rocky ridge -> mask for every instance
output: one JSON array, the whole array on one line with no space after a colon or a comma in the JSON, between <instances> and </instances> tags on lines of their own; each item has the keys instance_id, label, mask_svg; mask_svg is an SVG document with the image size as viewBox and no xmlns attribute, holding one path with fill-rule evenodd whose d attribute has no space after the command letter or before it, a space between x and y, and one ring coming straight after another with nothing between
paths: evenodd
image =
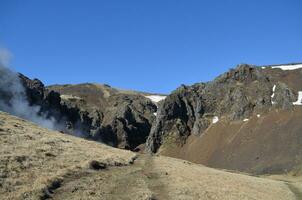
<instances>
[{"instance_id":1,"label":"rocky ridge","mask_svg":"<svg viewBox=\"0 0 302 200\"><path fill-rule=\"evenodd\" d=\"M147 142L147 150L155 153L163 141L164 137L172 136L181 143L189 134L200 135L211 124L214 118L218 119L224 117L230 120L242 120L247 119L253 114L258 114L265 113L272 109L293 109L293 102L297 101L298 92L285 81L278 81L278 73L272 73L272 70L245 64L243 64L218 77L213 81L206 83L200 83L189 86L182 85L168 96L159 108L155 125L153 126Z\"/></svg>"},{"instance_id":2,"label":"rocky ridge","mask_svg":"<svg viewBox=\"0 0 302 200\"><path fill-rule=\"evenodd\" d=\"M59 86L54 86L46 88L40 80L36 79L32 80L19 73L20 80L25 89L25 94L30 106L38 106L39 110L39 115L43 115L45 118L54 120L58 124L55 129L63 132L88 139L99 141L115 147L134 150L140 144L145 143L146 139L149 134L153 120L155 119L155 115L157 108L155 104L150 100L137 92L126 91L122 92L107 85L102 86L94 84L83 84L75 86L63 86L59 90ZM65 92L72 87L72 94ZM63 92L62 94L58 92Z\"/></svg>"},{"instance_id":3,"label":"rocky ridge","mask_svg":"<svg viewBox=\"0 0 302 200\"><path fill-rule=\"evenodd\" d=\"M214 80L207 83L200 83L189 86L183 85L171 93L161 104L158 110L157 118L152 128L146 144L146 151L152 153L161 152L165 149L170 149L166 155L178 157L177 153L172 153L172 149L180 155L179 149L186 145L186 152L182 159L188 159L191 153L197 155L192 160L200 163L207 164L201 157L208 156L207 160L211 159L212 154L207 156L208 150L202 151L198 150L198 146L193 147L188 144L188 137L193 142L192 138L198 138L197 141L202 141L203 135L208 132L209 128L217 124L222 123L243 122L247 123L252 116L257 116L256 118L267 115L271 112L281 110L288 111L288 113L299 112L294 105L298 98L298 94L302 89L302 70L299 68L292 70L283 70L279 68L267 67L259 67L251 65L243 64L218 77ZM228 167L213 161L212 167L226 168L231 169L238 169L238 160ZM268 173L271 171L261 172L265 168L269 168L269 163L255 171L242 166L241 170L254 173ZM288 130L296 130L300 125L296 122L296 124ZM228 154L221 152L219 157L228 157ZM213 136L207 134L210 139L207 143L213 142ZM297 148L294 155L299 157L300 152ZM276 138L275 132L273 130L270 137ZM264 132L256 127L252 129L257 129L256 133ZM265 150L265 146L260 146L260 152ZM253 162L251 167L257 165L257 160ZM226 124L225 129L233 127ZM294 133L298 135L292 137L300 137L297 131ZM279 152L275 152L274 156L278 156ZM238 148L235 153L243 150ZM283 125L280 130L286 129ZM269 145L282 145L277 143ZM232 145L226 144L226 148ZM228 163L225 160L220 162ZM257 139L261 140L261 136ZM272 124L270 126L277 126ZM171 145L175 147L170 148ZM242 126L241 129L245 130Z\"/></svg>"},{"instance_id":4,"label":"rocky ridge","mask_svg":"<svg viewBox=\"0 0 302 200\"><path fill-rule=\"evenodd\" d=\"M102 85L98 84L86 83L87 84L69 85L56 85L47 87L47 90L55 91L61 94L61 104L68 105L72 107L77 107L90 114L93 120L99 122L90 133L92 139L106 143L119 148L135 150L136 147L145 142L149 134L152 124L155 119L154 113L156 113L157 107L151 100L145 97L146 94L133 91L120 90L113 88L108 85Z\"/></svg>"}]
</instances>

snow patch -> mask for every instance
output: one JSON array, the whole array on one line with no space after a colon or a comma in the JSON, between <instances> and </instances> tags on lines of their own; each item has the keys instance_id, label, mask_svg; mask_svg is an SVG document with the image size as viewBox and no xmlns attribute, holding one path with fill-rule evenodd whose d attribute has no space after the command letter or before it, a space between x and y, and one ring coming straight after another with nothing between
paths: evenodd
<instances>
[{"instance_id":1,"label":"snow patch","mask_svg":"<svg viewBox=\"0 0 302 200\"><path fill-rule=\"evenodd\" d=\"M284 65L272 66L273 70L275 68L279 68L283 70L293 70L297 69L302 68L302 64L295 64L293 65Z\"/></svg>"},{"instance_id":2,"label":"snow patch","mask_svg":"<svg viewBox=\"0 0 302 200\"><path fill-rule=\"evenodd\" d=\"M257 114L258 119L261 115L259 114Z\"/></svg>"},{"instance_id":3,"label":"snow patch","mask_svg":"<svg viewBox=\"0 0 302 200\"><path fill-rule=\"evenodd\" d=\"M67 100L74 99L81 100L82 98L77 96L71 95L60 95L61 99L66 99Z\"/></svg>"},{"instance_id":4,"label":"snow patch","mask_svg":"<svg viewBox=\"0 0 302 200\"><path fill-rule=\"evenodd\" d=\"M166 96L154 95L149 95L144 97L151 99L150 100L156 103L158 103L158 102L163 100L167 97Z\"/></svg>"},{"instance_id":5,"label":"snow patch","mask_svg":"<svg viewBox=\"0 0 302 200\"><path fill-rule=\"evenodd\" d=\"M273 93L271 96L271 102L272 104L276 104L275 103L272 99L275 95L275 92L274 94L276 87L276 85L274 85L272 89Z\"/></svg>"},{"instance_id":6,"label":"snow patch","mask_svg":"<svg viewBox=\"0 0 302 200\"><path fill-rule=\"evenodd\" d=\"M214 124L218 122L219 120L218 116L214 116L212 120L213 125Z\"/></svg>"},{"instance_id":7,"label":"snow patch","mask_svg":"<svg viewBox=\"0 0 302 200\"><path fill-rule=\"evenodd\" d=\"M302 91L299 91L298 94L298 100L295 102L293 102L293 105L302 105Z\"/></svg>"},{"instance_id":8,"label":"snow patch","mask_svg":"<svg viewBox=\"0 0 302 200\"><path fill-rule=\"evenodd\" d=\"M155 113L153 113L154 116L158 116L157 115L156 111Z\"/></svg>"},{"instance_id":9,"label":"snow patch","mask_svg":"<svg viewBox=\"0 0 302 200\"><path fill-rule=\"evenodd\" d=\"M272 92L275 92L276 86L277 85L274 85L272 90L274 91Z\"/></svg>"},{"instance_id":10,"label":"snow patch","mask_svg":"<svg viewBox=\"0 0 302 200\"><path fill-rule=\"evenodd\" d=\"M246 118L242 120L245 122L250 120Z\"/></svg>"}]
</instances>

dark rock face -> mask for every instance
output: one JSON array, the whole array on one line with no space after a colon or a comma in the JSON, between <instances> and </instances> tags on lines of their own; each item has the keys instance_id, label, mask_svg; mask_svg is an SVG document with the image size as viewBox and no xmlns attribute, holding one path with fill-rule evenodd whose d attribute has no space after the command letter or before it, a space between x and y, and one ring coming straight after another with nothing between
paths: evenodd
<instances>
[{"instance_id":1,"label":"dark rock face","mask_svg":"<svg viewBox=\"0 0 302 200\"><path fill-rule=\"evenodd\" d=\"M117 95L110 98L110 105L103 114L104 116L102 123L102 127L104 127L111 135L115 135L116 141L112 141L115 143L114 146L118 146L120 148L133 149L139 145L145 143L150 131L152 123L155 118L153 114L157 109L155 105L150 101L145 98L138 96L121 95ZM102 131L100 131L99 135L102 139Z\"/></svg>"},{"instance_id":2,"label":"dark rock face","mask_svg":"<svg viewBox=\"0 0 302 200\"><path fill-rule=\"evenodd\" d=\"M80 84L78 85L70 85L56 86L47 88L49 91L54 90L58 92L49 92L48 95L61 93L60 104L64 109L59 109L59 113L70 113L68 109L77 109L71 116L80 115L74 118L76 119L80 119L78 124L85 127L85 133L88 133L88 137L93 140L100 141L115 147L132 150L139 145L145 143L150 132L151 126L155 118L154 114L157 109L156 105L142 95L131 92L122 92L107 85L102 86L93 84ZM58 97L53 97L48 100L50 106L58 104Z\"/></svg>"},{"instance_id":3,"label":"dark rock face","mask_svg":"<svg viewBox=\"0 0 302 200\"><path fill-rule=\"evenodd\" d=\"M19 75L21 82L25 88L27 96L27 98L31 106L32 105L37 104L41 104L43 100L44 96L44 85L40 80L36 79L31 80L25 76L21 74L19 74Z\"/></svg>"},{"instance_id":4,"label":"dark rock face","mask_svg":"<svg viewBox=\"0 0 302 200\"><path fill-rule=\"evenodd\" d=\"M46 118L55 120L56 124L56 129L63 132L87 138L89 138L90 129L93 129L95 124L92 123L93 120L89 113L81 111L79 108L69 105L61 103L60 94L56 92L52 91L48 91L44 86L42 82L37 79L32 80L21 74L20 73L19 77L25 89L27 99L30 105L39 106L40 109L39 114L45 116Z\"/></svg>"},{"instance_id":5,"label":"dark rock face","mask_svg":"<svg viewBox=\"0 0 302 200\"><path fill-rule=\"evenodd\" d=\"M51 89L45 88L42 82L37 79L32 80L21 74L18 75L21 83L24 87L25 94L21 94L26 97L29 105L36 109L39 115L46 119L50 119L54 122L56 130L81 137L103 142L112 146L132 150L139 145L145 143L150 131L152 123L155 118L154 114L158 108L150 100L138 94L133 94L121 93L115 89L108 95L105 90L106 98L101 98L104 96L97 96L100 92L88 84L83 88L75 86L78 91L84 93L81 98L71 95L63 95ZM9 102L12 95L9 92L1 91L1 98ZM107 91L112 89L108 86L105 86Z\"/></svg>"},{"instance_id":6,"label":"dark rock face","mask_svg":"<svg viewBox=\"0 0 302 200\"><path fill-rule=\"evenodd\" d=\"M157 118L155 123L147 140L146 149L149 152L156 152L161 145L172 138L174 142L181 145L185 142L187 137L191 134L200 135L211 124L214 116L225 117L230 120L242 120L249 117L254 113L263 113L268 111L273 108L280 109L292 109L292 102L296 101L296 97L291 89L286 83L280 82L264 70L258 67L243 64L218 77L213 81L206 83L201 83L190 86L182 86L170 94L159 107ZM273 90L275 84L275 92Z\"/></svg>"}]
</instances>

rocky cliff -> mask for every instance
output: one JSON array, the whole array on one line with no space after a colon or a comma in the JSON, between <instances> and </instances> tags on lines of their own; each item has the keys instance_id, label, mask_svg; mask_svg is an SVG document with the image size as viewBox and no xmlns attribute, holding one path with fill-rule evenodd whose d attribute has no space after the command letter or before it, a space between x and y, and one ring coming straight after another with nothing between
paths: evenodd
<instances>
[{"instance_id":1,"label":"rocky cliff","mask_svg":"<svg viewBox=\"0 0 302 200\"><path fill-rule=\"evenodd\" d=\"M55 86L46 88L40 80L36 79L32 80L21 74L18 75L3 68L3 71L9 75L10 79L4 78L5 74L1 72L1 85L10 85L9 88L1 87L0 91L1 95L1 108L8 108L5 111L12 113L35 122L41 125L45 122L46 127L77 136L102 142L116 147L133 150L139 145L145 143L150 131L155 115L157 108L153 102L142 94L130 91L122 91L112 88L107 85L86 84L63 86ZM18 113L17 109L23 109L26 107L24 111Z\"/></svg>"},{"instance_id":2,"label":"rocky cliff","mask_svg":"<svg viewBox=\"0 0 302 200\"><path fill-rule=\"evenodd\" d=\"M116 147L134 150L139 145L145 143L150 131L153 122L155 118L154 114L157 109L156 105L142 93L131 91L120 90L113 88L108 85L104 85L85 83L87 84L69 85L57 85L48 87L46 90L60 92L61 104L70 107L75 107L80 108L81 111L88 113L92 120L92 124L93 126L89 133L90 137L94 140L98 140Z\"/></svg>"},{"instance_id":3,"label":"rocky cliff","mask_svg":"<svg viewBox=\"0 0 302 200\"><path fill-rule=\"evenodd\" d=\"M181 158L188 159L192 153L196 155L192 161L208 164L202 157L208 156L207 162L213 154L209 155L207 150L201 151L202 147L197 145L193 151L187 141L194 143L193 137L199 138L200 142L211 126L225 122L238 122L240 123L247 122L254 116L265 116L274 111L282 110L290 112L298 112L295 103L298 98L298 93L302 88L302 69L290 70L283 70L278 68L268 67L260 67L243 64L218 77L213 81L206 83L200 83L189 86L183 85L169 95L160 106L158 112L156 121L152 128L146 144L146 150L149 152L165 152L164 154L176 157L181 156L179 150L186 146L186 152L183 152ZM226 167L222 164L215 162L214 167L237 169L236 161L232 166ZM269 162L264 168L255 170L241 169L242 171L259 172L269 166ZM291 137L291 141L296 144L293 138L301 138L301 134L297 131L295 136ZM298 156L302 155L300 150L296 149L293 155ZM212 142L221 140L218 138L211 138ZM271 139L277 136L272 131ZM283 145L280 140L279 143L274 143L274 145ZM228 155L221 151L221 157ZM298 124L291 130L299 129ZM279 152L275 152L274 156L278 156ZM267 147L261 146L262 151ZM172 149L179 153L172 153ZM224 130L230 127L225 125ZM237 153L243 149L238 148ZM259 141L264 138L258 137ZM263 132L263 130L258 130L257 132ZM236 133L239 130L233 129ZM257 127L252 127L252 129L257 129Z\"/></svg>"}]
</instances>

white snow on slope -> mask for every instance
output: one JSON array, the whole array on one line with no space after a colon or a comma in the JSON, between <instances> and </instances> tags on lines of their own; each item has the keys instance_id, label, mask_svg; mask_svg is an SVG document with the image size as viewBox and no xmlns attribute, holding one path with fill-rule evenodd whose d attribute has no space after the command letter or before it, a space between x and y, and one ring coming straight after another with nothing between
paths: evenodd
<instances>
[{"instance_id":1,"label":"white snow on slope","mask_svg":"<svg viewBox=\"0 0 302 200\"><path fill-rule=\"evenodd\" d=\"M242 120L245 122L250 120L246 118Z\"/></svg>"},{"instance_id":2,"label":"white snow on slope","mask_svg":"<svg viewBox=\"0 0 302 200\"><path fill-rule=\"evenodd\" d=\"M212 120L213 125L214 124L218 122L219 120L218 116L214 116Z\"/></svg>"},{"instance_id":3,"label":"white snow on slope","mask_svg":"<svg viewBox=\"0 0 302 200\"><path fill-rule=\"evenodd\" d=\"M150 100L156 103L158 103L158 102L163 100L167 97L166 96L154 95L149 95L144 97L151 99Z\"/></svg>"},{"instance_id":4,"label":"white snow on slope","mask_svg":"<svg viewBox=\"0 0 302 200\"><path fill-rule=\"evenodd\" d=\"M259 119L261 115L259 114L257 114L257 116Z\"/></svg>"},{"instance_id":5,"label":"white snow on slope","mask_svg":"<svg viewBox=\"0 0 302 200\"><path fill-rule=\"evenodd\" d=\"M275 95L275 92L274 94L276 87L276 85L274 85L272 89L273 93L271 96L271 102L272 104L276 104L275 103L272 99Z\"/></svg>"},{"instance_id":6,"label":"white snow on slope","mask_svg":"<svg viewBox=\"0 0 302 200\"><path fill-rule=\"evenodd\" d=\"M60 95L61 99L68 99L66 100L72 99L76 99L81 100L82 98L77 96L71 95Z\"/></svg>"},{"instance_id":7,"label":"white snow on slope","mask_svg":"<svg viewBox=\"0 0 302 200\"><path fill-rule=\"evenodd\" d=\"M295 102L293 102L293 105L302 105L302 91L299 91L298 94L298 100Z\"/></svg>"},{"instance_id":8,"label":"white snow on slope","mask_svg":"<svg viewBox=\"0 0 302 200\"><path fill-rule=\"evenodd\" d=\"M294 65L286 65L272 66L273 70L275 68L279 68L283 70L293 70L297 69L302 68L302 64L296 64Z\"/></svg>"}]
</instances>

